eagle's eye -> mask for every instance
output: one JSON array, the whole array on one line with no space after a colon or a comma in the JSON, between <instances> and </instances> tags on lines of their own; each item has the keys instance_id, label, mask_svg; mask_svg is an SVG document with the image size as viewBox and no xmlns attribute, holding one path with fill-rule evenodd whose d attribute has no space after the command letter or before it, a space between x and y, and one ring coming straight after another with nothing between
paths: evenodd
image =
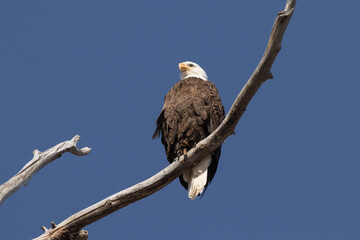
<instances>
[{"instance_id":1,"label":"eagle's eye","mask_svg":"<svg viewBox=\"0 0 360 240\"><path fill-rule=\"evenodd\" d=\"M194 67L194 65L192 64L187 65L190 67Z\"/></svg>"}]
</instances>

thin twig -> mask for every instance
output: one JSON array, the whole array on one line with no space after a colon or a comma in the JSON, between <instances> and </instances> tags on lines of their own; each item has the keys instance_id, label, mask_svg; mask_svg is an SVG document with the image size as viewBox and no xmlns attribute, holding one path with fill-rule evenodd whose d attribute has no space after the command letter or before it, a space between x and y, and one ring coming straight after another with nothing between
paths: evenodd
<instances>
[{"instance_id":1,"label":"thin twig","mask_svg":"<svg viewBox=\"0 0 360 240\"><path fill-rule=\"evenodd\" d=\"M33 151L34 156L32 160L27 163L20 171L6 182L0 186L0 205L8 198L19 189L24 186L30 181L31 177L35 174L41 169L51 162L61 157L64 152L69 152L75 155L81 156L86 155L90 153L91 149L86 147L79 150L76 146L77 142L80 140L80 136L76 135L70 140L60 143L53 147L43 152L36 150Z\"/></svg>"}]
</instances>

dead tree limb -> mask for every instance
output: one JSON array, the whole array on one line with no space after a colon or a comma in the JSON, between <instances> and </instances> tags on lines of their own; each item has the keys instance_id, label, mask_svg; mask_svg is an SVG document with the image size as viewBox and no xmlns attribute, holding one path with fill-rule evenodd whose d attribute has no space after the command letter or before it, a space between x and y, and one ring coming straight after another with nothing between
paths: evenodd
<instances>
[{"instance_id":1,"label":"dead tree limb","mask_svg":"<svg viewBox=\"0 0 360 240\"><path fill-rule=\"evenodd\" d=\"M214 150L228 137L233 133L236 126L250 101L264 81L273 78L270 70L281 47L283 35L290 20L295 8L296 0L287 0L286 6L284 11L279 12L275 20L265 52L259 64L246 84L237 97L225 119L219 127L209 136L198 144L188 152L186 162L182 156L179 161L175 161L170 165L155 175L148 179L113 195L73 215L66 219L54 228L47 231L34 240L53 239L66 239L64 234L73 233L77 233L84 227L132 203L148 196L154 193L167 185L182 174L183 170L198 163L205 155Z\"/></svg>"},{"instance_id":2,"label":"dead tree limb","mask_svg":"<svg viewBox=\"0 0 360 240\"><path fill-rule=\"evenodd\" d=\"M36 150L33 151L34 156L32 160L27 163L19 172L6 182L0 186L0 205L8 198L19 189L24 186L30 181L31 177L48 164L56 159L61 157L64 152L69 152L75 155L81 156L89 154L91 149L86 147L79 150L76 146L77 142L80 140L80 136L76 135L70 140L60 143L53 147L43 152Z\"/></svg>"}]
</instances>

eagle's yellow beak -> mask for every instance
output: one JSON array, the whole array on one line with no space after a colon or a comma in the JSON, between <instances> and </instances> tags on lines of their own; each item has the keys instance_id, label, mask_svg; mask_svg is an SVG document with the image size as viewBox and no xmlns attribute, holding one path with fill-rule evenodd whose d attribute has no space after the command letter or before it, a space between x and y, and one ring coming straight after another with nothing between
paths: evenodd
<instances>
[{"instance_id":1,"label":"eagle's yellow beak","mask_svg":"<svg viewBox=\"0 0 360 240\"><path fill-rule=\"evenodd\" d=\"M186 71L191 69L189 66L183 63L179 63L179 70L182 72Z\"/></svg>"}]
</instances>

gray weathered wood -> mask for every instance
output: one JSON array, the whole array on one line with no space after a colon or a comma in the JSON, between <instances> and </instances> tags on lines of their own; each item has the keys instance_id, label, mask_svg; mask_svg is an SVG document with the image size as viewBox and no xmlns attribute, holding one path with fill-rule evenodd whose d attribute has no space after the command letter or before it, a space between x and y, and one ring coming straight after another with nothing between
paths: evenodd
<instances>
[{"instance_id":1,"label":"gray weathered wood","mask_svg":"<svg viewBox=\"0 0 360 240\"><path fill-rule=\"evenodd\" d=\"M66 219L54 228L47 231L42 235L34 240L51 239L60 239L65 232L76 233L84 227L124 207L149 195L154 193L168 184L182 174L183 170L199 162L203 156L214 150L228 137L233 133L236 126L250 101L265 80L272 78L271 67L281 47L281 43L284 33L293 13L295 8L296 0L288 0L284 11L278 13L274 23L266 49L263 56L254 72L246 84L237 97L225 119L219 127L209 136L188 152L186 161L182 155L180 161L176 161L155 175L146 180L113 195L73 215Z\"/></svg>"},{"instance_id":2,"label":"gray weathered wood","mask_svg":"<svg viewBox=\"0 0 360 240\"><path fill-rule=\"evenodd\" d=\"M68 152L80 156L87 155L91 149L86 147L81 149L76 148L76 144L79 140L81 136L77 135L70 140L60 143L53 147L43 152L36 150L33 151L34 156L32 160L27 163L19 172L6 182L0 186L0 205L8 198L20 188L28 183L33 175L37 173L40 169L56 159L62 156L63 153Z\"/></svg>"}]
</instances>

